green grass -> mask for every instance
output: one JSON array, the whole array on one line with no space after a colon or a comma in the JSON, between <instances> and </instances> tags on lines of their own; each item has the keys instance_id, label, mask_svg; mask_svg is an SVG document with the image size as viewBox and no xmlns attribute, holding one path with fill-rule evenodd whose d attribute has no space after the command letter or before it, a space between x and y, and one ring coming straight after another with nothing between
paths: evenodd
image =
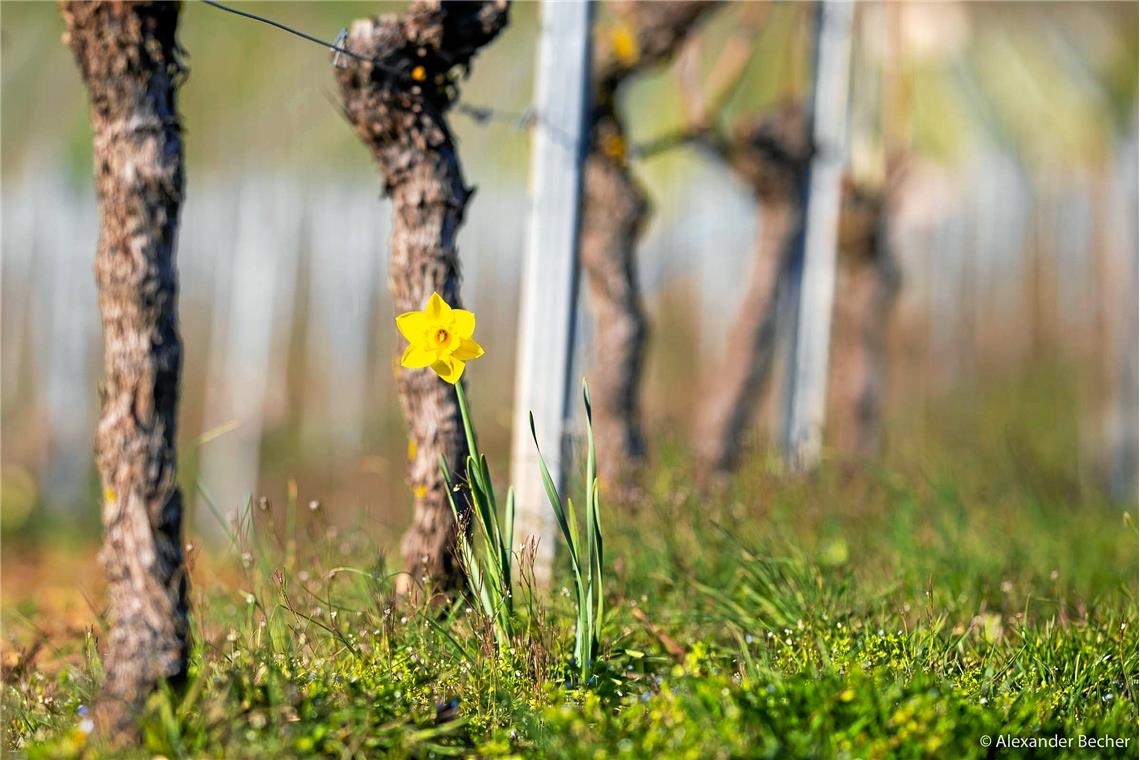
<instances>
[{"instance_id":1,"label":"green grass","mask_svg":"<svg viewBox=\"0 0 1140 760\"><path fill-rule=\"evenodd\" d=\"M898 440L887 463L863 471L832 464L810 479L787 479L756 458L732 485L713 495L695 491L683 449L667 447L647 478L646 492L634 507L605 506L606 608L593 680L583 686L572 661L577 602L568 565L550 598L534 603L520 590L506 657L480 604L463 602L442 614L404 608L392 597L391 566L359 538L329 532L296 557L258 537L264 514L244 534L245 563L234 559L231 582L199 582L195 590L196 647L189 685L155 695L146 717L144 757L391 756L512 755L555 757L840 757L1135 756L1137 744L1137 538L1134 507L1112 507L1070 472L1076 454L1062 385L1041 377L934 410L921 442ZM78 726L100 680L99 661L90 640L52 642L70 665L28 674L4 686L5 745L34 757L65 756L92 749ZM980 737L1060 737L1072 741L1070 749L984 749ZM1128 738L1125 749L1080 749L1080 736Z\"/></svg>"}]
</instances>

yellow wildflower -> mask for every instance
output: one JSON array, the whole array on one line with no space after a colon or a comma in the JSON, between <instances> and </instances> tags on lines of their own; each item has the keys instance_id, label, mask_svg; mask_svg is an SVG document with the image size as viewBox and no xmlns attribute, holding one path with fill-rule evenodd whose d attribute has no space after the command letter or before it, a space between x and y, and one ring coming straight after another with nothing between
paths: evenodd
<instances>
[{"instance_id":1,"label":"yellow wildflower","mask_svg":"<svg viewBox=\"0 0 1140 760\"><path fill-rule=\"evenodd\" d=\"M421 65L416 65L411 72L411 76L414 81L421 82L426 79L426 71L425 67Z\"/></svg>"},{"instance_id":2,"label":"yellow wildflower","mask_svg":"<svg viewBox=\"0 0 1140 760\"><path fill-rule=\"evenodd\" d=\"M406 312L396 318L397 328L410 343L401 359L401 366L412 369L430 367L446 382L455 384L462 376L466 362L481 357L485 351L473 338L476 322L474 313L466 310L451 308L438 293L433 293L423 311Z\"/></svg>"}]
</instances>

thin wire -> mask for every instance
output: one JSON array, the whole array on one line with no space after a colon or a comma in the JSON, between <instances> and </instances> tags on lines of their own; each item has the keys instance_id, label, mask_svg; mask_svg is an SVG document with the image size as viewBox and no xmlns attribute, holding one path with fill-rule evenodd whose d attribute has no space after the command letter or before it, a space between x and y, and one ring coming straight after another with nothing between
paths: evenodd
<instances>
[{"instance_id":1,"label":"thin wire","mask_svg":"<svg viewBox=\"0 0 1140 760\"><path fill-rule=\"evenodd\" d=\"M504 111L465 103L457 102L453 106L456 111L466 116L478 124L486 124L492 122L498 122L512 125L521 130L527 128L538 121L537 115L532 108L527 108L518 113Z\"/></svg>"},{"instance_id":2,"label":"thin wire","mask_svg":"<svg viewBox=\"0 0 1140 760\"><path fill-rule=\"evenodd\" d=\"M330 50L373 65L396 77L410 79L409 74L375 59L364 56L337 44L344 37L344 32L337 38L337 42L331 43L272 19L226 5L215 0L201 0L205 5L269 25L321 46ZM484 124L494 121L513 124L517 130L526 129L539 121L538 115L529 107L519 114L513 114L486 107L460 103L455 103L454 108L477 123Z\"/></svg>"},{"instance_id":3,"label":"thin wire","mask_svg":"<svg viewBox=\"0 0 1140 760\"><path fill-rule=\"evenodd\" d=\"M402 74L374 59L364 56L334 43L330 43L284 24L262 16L228 6L214 0L200 0L207 5L231 13L270 25L306 40L320 45L330 50L343 54L361 61L372 63L393 73Z\"/></svg>"}]
</instances>

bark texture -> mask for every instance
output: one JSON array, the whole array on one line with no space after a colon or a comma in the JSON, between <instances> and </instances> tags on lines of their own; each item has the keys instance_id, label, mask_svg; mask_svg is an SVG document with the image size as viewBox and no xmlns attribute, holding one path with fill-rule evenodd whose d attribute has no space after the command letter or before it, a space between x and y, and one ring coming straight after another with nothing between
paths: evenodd
<instances>
[{"instance_id":1,"label":"bark texture","mask_svg":"<svg viewBox=\"0 0 1140 760\"><path fill-rule=\"evenodd\" d=\"M765 119L741 124L730 139L710 138L710 145L755 194L759 211L759 233L749 288L729 335L725 357L716 369L699 411L694 448L703 477L728 472L736 466L743 449L743 436L754 417L770 377L776 337L778 294L793 243L801 228L802 192L812 153L801 108L789 104Z\"/></svg>"},{"instance_id":2,"label":"bark texture","mask_svg":"<svg viewBox=\"0 0 1140 760\"><path fill-rule=\"evenodd\" d=\"M177 324L176 230L183 193L183 142L174 96L184 72L175 35L181 6L175 3L63 2L60 7L66 28L65 41L72 48L90 96L96 181L101 226L96 258L96 274L104 338L104 385L96 441L96 460L104 487L103 520L105 535L100 559L108 581L110 634L104 666L106 678L96 714L101 729L123 741L133 734L133 719L152 689L160 680L181 681L186 671L188 650L187 585L181 538L182 496L177 484L175 442L182 350Z\"/></svg>"},{"instance_id":3,"label":"bark texture","mask_svg":"<svg viewBox=\"0 0 1140 760\"><path fill-rule=\"evenodd\" d=\"M636 249L650 212L648 198L629 167L625 127L617 108L617 95L622 84L637 73L670 60L700 18L718 6L710 2L640 2L615 3L616 24L613 35L595 46L594 81L589 153L586 160L580 254L588 289L588 302L596 329L590 377L599 470L605 484L623 486L646 453L641 420L640 388L648 329L637 276Z\"/></svg>"},{"instance_id":4,"label":"bark texture","mask_svg":"<svg viewBox=\"0 0 1140 760\"><path fill-rule=\"evenodd\" d=\"M445 3L434 0L416 0L405 14L354 21L346 47L370 61L350 60L347 67L336 71L346 116L375 159L394 209L388 284L396 313L421 309L435 290L453 306L459 307L460 274L455 240L472 190L466 186L446 114L458 93L458 84L479 49L490 42L508 23L507 0ZM409 465L408 479L414 494L414 522L402 541L406 573L397 587L404 594L427 588L448 592L462 585L462 571L455 552L456 524L449 507L439 465L440 455L458 472L468 454L455 389L427 369L411 370L396 367L398 390L414 454Z\"/></svg>"}]
</instances>

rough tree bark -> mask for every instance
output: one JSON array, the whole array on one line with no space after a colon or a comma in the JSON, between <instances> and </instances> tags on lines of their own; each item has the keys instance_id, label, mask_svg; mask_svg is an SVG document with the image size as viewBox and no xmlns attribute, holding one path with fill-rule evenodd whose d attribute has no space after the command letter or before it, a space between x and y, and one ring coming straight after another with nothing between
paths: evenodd
<instances>
[{"instance_id":1,"label":"rough tree bark","mask_svg":"<svg viewBox=\"0 0 1140 760\"><path fill-rule=\"evenodd\" d=\"M393 200L394 212L388 284L396 314L422 308L433 291L438 291L452 306L459 306L460 275L455 241L472 190L466 186L446 114L458 94L458 79L465 73L473 57L508 24L508 0L444 3L437 0L416 0L404 14L354 21L346 47L369 61L352 60L336 73L346 116L379 165L386 194ZM438 465L441 454L455 470L468 456L455 390L429 370L397 370L398 390L413 452L408 475L414 496L414 520L402 543L406 574L401 577L397 591L410 594L425 586L446 592L458 588L463 575L455 554L456 527Z\"/></svg>"},{"instance_id":2,"label":"rough tree bark","mask_svg":"<svg viewBox=\"0 0 1140 760\"><path fill-rule=\"evenodd\" d=\"M625 127L616 105L620 86L635 74L669 61L701 18L719 5L708 2L626 2L614 5L617 22L613 36L595 45L594 86L590 131L590 150L586 161L580 253L595 330L590 376L594 426L599 452L598 466L604 483L622 487L645 454L639 394L648 328L637 278L636 249L650 212L648 197L629 167Z\"/></svg>"},{"instance_id":3,"label":"rough tree bark","mask_svg":"<svg viewBox=\"0 0 1140 760\"><path fill-rule=\"evenodd\" d=\"M778 293L794 238L801 227L802 191L811 155L802 109L789 104L766 119L741 124L730 139L711 138L708 143L755 193L759 211L758 241L749 288L730 333L726 354L713 375L698 412L694 450L703 476L732 471L740 457L743 436L761 400L770 375L775 345Z\"/></svg>"},{"instance_id":4,"label":"rough tree bark","mask_svg":"<svg viewBox=\"0 0 1140 760\"><path fill-rule=\"evenodd\" d=\"M96 258L96 274L104 338L104 383L95 454L104 487L103 520L105 535L100 559L108 581L110 636L104 665L106 677L96 715L101 728L122 740L131 735L133 720L152 688L163 679L176 682L185 676L188 655L187 582L181 539L182 497L177 484L175 442L182 350L177 325L176 231L183 194L183 142L174 94L184 73L176 40L179 3L62 2L60 7L66 28L65 41L72 48L90 96L94 142L95 176L101 226Z\"/></svg>"}]
</instances>

